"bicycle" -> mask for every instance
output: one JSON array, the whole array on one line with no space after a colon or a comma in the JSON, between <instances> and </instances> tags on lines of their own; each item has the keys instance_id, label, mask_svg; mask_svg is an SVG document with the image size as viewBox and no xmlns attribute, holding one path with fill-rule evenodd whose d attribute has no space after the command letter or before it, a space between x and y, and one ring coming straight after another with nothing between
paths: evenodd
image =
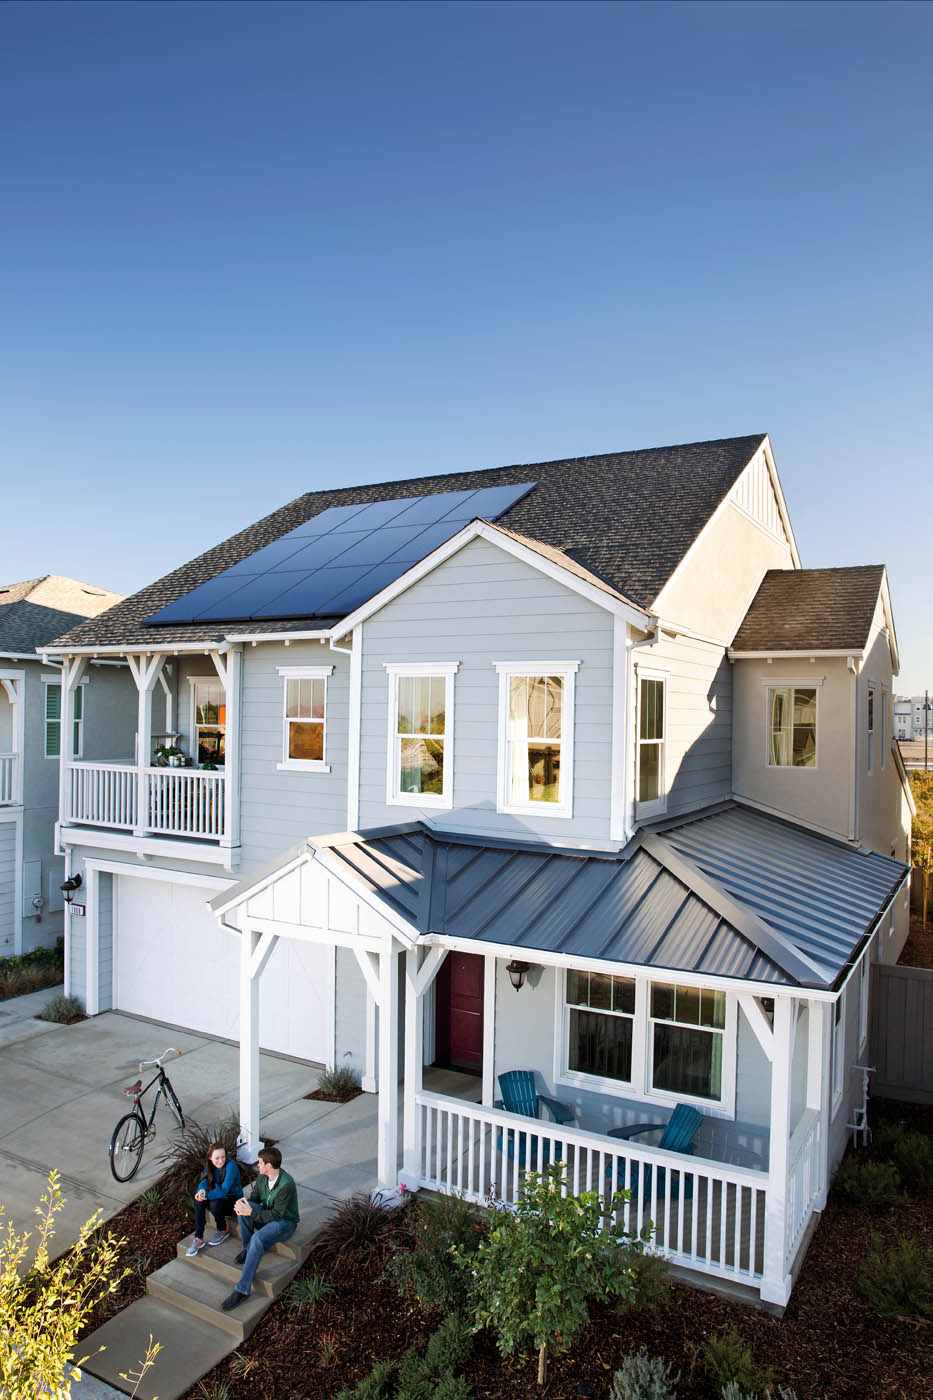
<instances>
[{"instance_id":1,"label":"bicycle","mask_svg":"<svg viewBox=\"0 0 933 1400\"><path fill-rule=\"evenodd\" d=\"M174 1089L165 1071L163 1062L170 1055L179 1056L182 1052L169 1046L158 1059L139 1063L140 1078L133 1084L124 1088L122 1093L133 1096L133 1109L118 1121L111 1137L109 1152L111 1173L118 1182L129 1181L138 1170L146 1141L155 1135L154 1123L159 1103L163 1093L181 1129L185 1126L184 1114ZM158 1086L150 1115L147 1123L142 1102L143 1097L158 1080ZM157 1072L144 1088L141 1077L145 1069L157 1066Z\"/></svg>"}]
</instances>

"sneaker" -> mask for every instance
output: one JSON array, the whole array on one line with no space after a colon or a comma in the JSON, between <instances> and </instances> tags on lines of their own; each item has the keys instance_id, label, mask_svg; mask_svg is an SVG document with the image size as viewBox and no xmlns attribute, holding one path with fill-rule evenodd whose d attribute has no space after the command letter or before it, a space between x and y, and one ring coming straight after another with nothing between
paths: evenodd
<instances>
[{"instance_id":1,"label":"sneaker","mask_svg":"<svg viewBox=\"0 0 933 1400\"><path fill-rule=\"evenodd\" d=\"M235 1290L221 1303L221 1309L225 1311L230 1311L239 1305L247 1296Z\"/></svg>"},{"instance_id":2,"label":"sneaker","mask_svg":"<svg viewBox=\"0 0 933 1400\"><path fill-rule=\"evenodd\" d=\"M205 1248L205 1240L198 1238L194 1238L186 1253L186 1257L195 1257L201 1249Z\"/></svg>"},{"instance_id":3,"label":"sneaker","mask_svg":"<svg viewBox=\"0 0 933 1400\"><path fill-rule=\"evenodd\" d=\"M234 1261L237 1265L241 1265L245 1263L247 1256L247 1249L242 1249L236 1256Z\"/></svg>"},{"instance_id":4,"label":"sneaker","mask_svg":"<svg viewBox=\"0 0 933 1400\"><path fill-rule=\"evenodd\" d=\"M215 1235L208 1241L209 1247L218 1246L224 1242L229 1238L229 1231L225 1230L224 1231L215 1233Z\"/></svg>"}]
</instances>

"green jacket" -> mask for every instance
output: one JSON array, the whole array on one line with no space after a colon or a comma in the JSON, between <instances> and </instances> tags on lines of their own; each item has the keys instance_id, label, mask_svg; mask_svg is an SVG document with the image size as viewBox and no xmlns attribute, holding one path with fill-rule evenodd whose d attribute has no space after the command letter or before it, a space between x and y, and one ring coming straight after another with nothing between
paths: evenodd
<instances>
[{"instance_id":1,"label":"green jacket","mask_svg":"<svg viewBox=\"0 0 933 1400\"><path fill-rule=\"evenodd\" d=\"M271 1188L266 1176L261 1175L254 1184L248 1199L253 1208L250 1218L258 1228L274 1221L288 1221L297 1224L299 1220L296 1185L292 1177L281 1168L274 1184Z\"/></svg>"}]
</instances>

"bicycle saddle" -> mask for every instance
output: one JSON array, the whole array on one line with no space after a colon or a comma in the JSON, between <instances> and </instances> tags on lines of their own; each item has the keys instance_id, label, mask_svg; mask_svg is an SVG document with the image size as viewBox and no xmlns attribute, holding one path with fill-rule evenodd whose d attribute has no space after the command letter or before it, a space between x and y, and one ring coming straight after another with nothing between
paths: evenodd
<instances>
[{"instance_id":1,"label":"bicycle saddle","mask_svg":"<svg viewBox=\"0 0 933 1400\"><path fill-rule=\"evenodd\" d=\"M142 1081L140 1077L133 1085L124 1087L122 1092L127 1095L135 1095L142 1089Z\"/></svg>"}]
</instances>

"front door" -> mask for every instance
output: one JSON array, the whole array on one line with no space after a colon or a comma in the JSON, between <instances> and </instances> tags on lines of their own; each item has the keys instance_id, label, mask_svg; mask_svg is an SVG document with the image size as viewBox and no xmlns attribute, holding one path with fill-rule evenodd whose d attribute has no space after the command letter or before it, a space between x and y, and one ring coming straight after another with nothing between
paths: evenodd
<instances>
[{"instance_id":1,"label":"front door","mask_svg":"<svg viewBox=\"0 0 933 1400\"><path fill-rule=\"evenodd\" d=\"M482 956L450 951L438 974L436 984L436 1063L450 1067L480 1072L482 1068L484 961Z\"/></svg>"}]
</instances>

